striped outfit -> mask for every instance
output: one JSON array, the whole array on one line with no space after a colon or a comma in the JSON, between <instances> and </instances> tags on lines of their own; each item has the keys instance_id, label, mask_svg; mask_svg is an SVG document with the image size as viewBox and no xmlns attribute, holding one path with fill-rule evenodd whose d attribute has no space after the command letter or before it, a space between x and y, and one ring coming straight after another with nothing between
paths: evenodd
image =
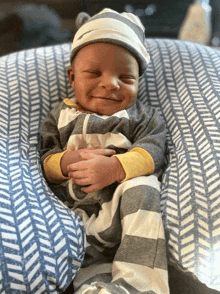
<instances>
[{"instance_id":1,"label":"striped outfit","mask_svg":"<svg viewBox=\"0 0 220 294\"><path fill-rule=\"evenodd\" d=\"M88 112L79 112L76 100L72 99L65 99L52 110L45 120L41 128L41 139L40 150L45 177L64 195L63 201L73 202L75 212L80 215L83 221L87 236L87 250L84 263L74 281L74 287L77 294L107 294L134 293L165 294L169 293L165 242L163 226L160 211L160 187L157 177L164 160L165 130L164 124L155 108L143 106L139 100L128 109L120 111L110 116L103 116ZM88 147L110 148L116 150L116 156L121 163L127 176L122 183L115 183L96 192L87 194L80 192L79 187L63 176L60 167L60 161L64 153L68 150L75 150Z\"/></svg>"}]
</instances>

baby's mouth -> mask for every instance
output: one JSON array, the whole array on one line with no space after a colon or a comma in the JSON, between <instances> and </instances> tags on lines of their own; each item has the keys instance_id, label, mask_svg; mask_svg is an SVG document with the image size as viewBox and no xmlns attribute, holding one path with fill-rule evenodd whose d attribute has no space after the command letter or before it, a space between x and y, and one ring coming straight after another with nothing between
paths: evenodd
<instances>
[{"instance_id":1,"label":"baby's mouth","mask_svg":"<svg viewBox=\"0 0 220 294\"><path fill-rule=\"evenodd\" d=\"M91 96L94 98L102 99L107 100L117 101L115 102L119 101L118 102L123 100L120 99L115 97L101 96Z\"/></svg>"}]
</instances>

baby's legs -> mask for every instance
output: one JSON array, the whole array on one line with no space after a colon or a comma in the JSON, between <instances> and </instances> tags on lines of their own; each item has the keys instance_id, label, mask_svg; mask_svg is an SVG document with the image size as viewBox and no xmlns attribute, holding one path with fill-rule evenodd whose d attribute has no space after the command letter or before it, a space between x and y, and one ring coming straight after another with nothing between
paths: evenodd
<instances>
[{"instance_id":1,"label":"baby's legs","mask_svg":"<svg viewBox=\"0 0 220 294\"><path fill-rule=\"evenodd\" d=\"M130 187L123 187L123 191L121 201L121 207L122 239L121 244L118 249L113 263L112 274L112 282L123 285L129 290L129 293L134 293L154 291L150 293L158 293L162 294L169 293L168 286L168 279L166 253L166 249L163 226L161 217L159 201L160 199L158 179L154 176L136 178L130 181Z\"/></svg>"},{"instance_id":2,"label":"baby's legs","mask_svg":"<svg viewBox=\"0 0 220 294\"><path fill-rule=\"evenodd\" d=\"M78 289L77 294L105 294L109 293L114 294L134 293L165 294L169 293L165 241L159 203L160 196L159 192L160 190L158 181L155 176L149 176L147 177L138 177L125 182L119 185L115 191L111 200L103 203L97 217L93 215L89 218L83 211L78 211L83 220L88 238L88 241L101 251L113 247L119 242L118 248L112 264L108 263L104 264L107 260L100 261L100 263L80 270L78 275L75 281L77 286L81 285ZM86 271L88 279L86 282ZM82 284L80 281L82 277Z\"/></svg>"}]
</instances>

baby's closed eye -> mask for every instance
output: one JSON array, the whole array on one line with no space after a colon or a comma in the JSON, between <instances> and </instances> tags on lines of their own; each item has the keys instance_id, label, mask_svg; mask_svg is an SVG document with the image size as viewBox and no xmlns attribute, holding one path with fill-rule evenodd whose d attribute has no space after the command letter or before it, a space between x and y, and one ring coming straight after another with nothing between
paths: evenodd
<instances>
[{"instance_id":1,"label":"baby's closed eye","mask_svg":"<svg viewBox=\"0 0 220 294\"><path fill-rule=\"evenodd\" d=\"M89 76L94 77L96 77L97 75L97 77L101 75L101 73L99 71L95 70L85 70L84 73Z\"/></svg>"},{"instance_id":2,"label":"baby's closed eye","mask_svg":"<svg viewBox=\"0 0 220 294\"><path fill-rule=\"evenodd\" d=\"M128 83L134 83L132 82L136 81L136 77L132 75L121 75L120 78L123 82Z\"/></svg>"}]
</instances>

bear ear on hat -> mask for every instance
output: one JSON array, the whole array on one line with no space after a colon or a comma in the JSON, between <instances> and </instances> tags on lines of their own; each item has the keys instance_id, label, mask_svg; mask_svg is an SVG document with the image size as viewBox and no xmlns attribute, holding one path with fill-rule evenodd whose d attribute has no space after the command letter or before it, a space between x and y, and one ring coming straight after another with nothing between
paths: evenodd
<instances>
[{"instance_id":1,"label":"bear ear on hat","mask_svg":"<svg viewBox=\"0 0 220 294\"><path fill-rule=\"evenodd\" d=\"M85 12L80 12L77 16L75 23L78 30L83 24L84 24L91 18L89 14Z\"/></svg>"}]
</instances>

